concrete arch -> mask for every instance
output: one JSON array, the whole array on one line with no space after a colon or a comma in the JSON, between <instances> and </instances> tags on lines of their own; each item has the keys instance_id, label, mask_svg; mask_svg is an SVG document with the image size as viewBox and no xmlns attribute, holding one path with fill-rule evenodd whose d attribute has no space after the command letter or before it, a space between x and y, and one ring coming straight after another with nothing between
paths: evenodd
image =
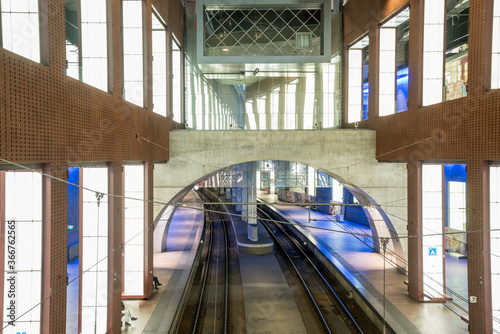
<instances>
[{"instance_id":1,"label":"concrete arch","mask_svg":"<svg viewBox=\"0 0 500 334\"><path fill-rule=\"evenodd\" d=\"M406 241L394 237L406 234L407 218L407 194L406 163L380 163L375 158L375 130L325 130L321 131L309 130L283 131L193 131L179 130L170 132L170 160L164 164L156 164L154 172L154 184L155 198L167 203L177 195L209 175L228 166L249 161L272 160L295 161L311 166L335 178L344 184L361 202L374 204L365 208L365 212L373 221L375 234L380 237L393 237L394 242L387 247L394 252L393 262L404 268L403 260L406 253ZM162 206L155 206L155 216L162 210Z\"/></svg>"}]
</instances>

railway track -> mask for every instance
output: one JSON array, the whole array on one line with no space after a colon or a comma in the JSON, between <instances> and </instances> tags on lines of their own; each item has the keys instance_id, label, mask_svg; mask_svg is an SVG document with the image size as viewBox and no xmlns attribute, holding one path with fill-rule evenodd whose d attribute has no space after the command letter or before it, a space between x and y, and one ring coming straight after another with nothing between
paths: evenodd
<instances>
[{"instance_id":1,"label":"railway track","mask_svg":"<svg viewBox=\"0 0 500 334\"><path fill-rule=\"evenodd\" d=\"M347 294L334 278L325 270L320 262L313 257L305 247L286 231L282 225L272 222L273 219L259 207L258 212L259 217L264 218L261 221L274 239L276 245L280 250L285 260L290 266L294 276L301 286L306 299L316 315L318 326L323 333L376 333L378 332L368 319L364 315L360 309L349 299Z\"/></svg>"},{"instance_id":2,"label":"railway track","mask_svg":"<svg viewBox=\"0 0 500 334\"><path fill-rule=\"evenodd\" d=\"M231 220L223 205L214 194L207 191L198 193L206 203L216 203L214 204L205 204L206 235L197 270L183 314L178 328L177 333L245 333L245 321L239 262L237 254L237 248L234 238L228 237L233 234ZM234 304L234 313L231 309Z\"/></svg>"}]
</instances>

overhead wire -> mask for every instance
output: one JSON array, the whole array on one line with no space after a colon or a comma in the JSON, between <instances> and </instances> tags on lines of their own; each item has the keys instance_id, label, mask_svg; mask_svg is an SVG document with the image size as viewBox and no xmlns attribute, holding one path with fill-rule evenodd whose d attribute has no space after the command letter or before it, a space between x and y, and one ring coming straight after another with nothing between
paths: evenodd
<instances>
[{"instance_id":1,"label":"overhead wire","mask_svg":"<svg viewBox=\"0 0 500 334\"><path fill-rule=\"evenodd\" d=\"M93 192L97 194L102 192L96 191L54 176L26 166L1 158L0 161L31 171L64 183L81 188L81 189ZM146 202L149 203L165 205L169 204L173 206L196 209L198 208L189 207L182 203L167 203L162 201L142 199L109 193L103 195ZM419 141L418 141L379 155L374 158L377 159L381 157L432 139L440 136L439 135L435 135ZM465 232L449 232L447 233L440 233L424 235L398 235L398 238L409 238L449 234L462 234ZM136 137L160 148L170 151L169 149L165 147L139 135L136 135ZM195 160L185 156L179 155L180 156L203 166L207 166L222 170L224 167L205 165ZM356 236L361 236L366 237L366 234L359 234L342 231L320 228L331 232L346 233ZM348 166L335 168L333 169L348 168L374 160L372 159L367 159L350 165ZM499 231L500 229L490 229L488 230L468 231L465 233L475 233ZM393 207L386 205L393 202L389 202L378 206ZM374 239L381 239L381 237L368 236ZM281 222L279 223L294 225L293 223L285 222ZM148 225L141 233L149 229L150 225ZM400 219L405 220L392 214L390 214ZM311 228L317 228L319 227L307 226ZM393 201L394 202L404 200L404 199ZM210 211L206 209L201 209L205 211ZM489 253L486 250L482 252ZM120 246L123 247L124 243ZM491 255L498 256L496 254ZM110 256L111 254L106 255Z\"/></svg>"}]
</instances>

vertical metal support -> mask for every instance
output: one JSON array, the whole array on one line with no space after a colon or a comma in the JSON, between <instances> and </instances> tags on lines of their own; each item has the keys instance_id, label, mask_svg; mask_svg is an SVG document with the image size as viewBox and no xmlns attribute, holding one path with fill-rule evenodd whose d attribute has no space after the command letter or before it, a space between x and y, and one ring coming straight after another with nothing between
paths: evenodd
<instances>
[{"instance_id":1,"label":"vertical metal support","mask_svg":"<svg viewBox=\"0 0 500 334\"><path fill-rule=\"evenodd\" d=\"M383 333L385 334L386 332L386 319L385 315L386 309L386 279L385 270L386 256L386 252L387 244L389 243L390 239L391 238L385 237L381 237L379 241L382 245L383 249L383 297Z\"/></svg>"}]
</instances>

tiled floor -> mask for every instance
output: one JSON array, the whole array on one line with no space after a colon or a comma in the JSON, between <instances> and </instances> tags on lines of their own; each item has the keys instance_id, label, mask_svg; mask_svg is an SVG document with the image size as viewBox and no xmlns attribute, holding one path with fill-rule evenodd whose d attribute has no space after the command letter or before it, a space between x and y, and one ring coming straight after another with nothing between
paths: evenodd
<instances>
[{"instance_id":1,"label":"tiled floor","mask_svg":"<svg viewBox=\"0 0 500 334\"><path fill-rule=\"evenodd\" d=\"M358 231L363 231L371 235L370 228L347 221L340 223L328 220L323 213L312 211L311 215L312 221L305 226L298 227L312 240L322 247L329 254L330 258L354 283L380 314L384 314L383 302L384 298L383 292L385 287L385 313L387 322L399 333L467 333L467 325L455 312L464 315L463 311L454 304L426 303L417 302L408 296L407 287L403 282L407 280L406 276L390 266L386 268L384 281L384 263L383 258L380 254L376 253L361 240L347 233L335 233L335 231L345 231L354 228ZM466 259L458 259L446 256L447 286L461 296L454 296L454 301L458 301L460 306L466 308L463 298L467 299L467 290ZM302 207L279 205L274 197L259 192L258 196L269 202L275 202L274 206L285 214L289 220L297 222L308 222L308 210ZM321 230L313 227L322 227L330 230Z\"/></svg>"}]
</instances>

